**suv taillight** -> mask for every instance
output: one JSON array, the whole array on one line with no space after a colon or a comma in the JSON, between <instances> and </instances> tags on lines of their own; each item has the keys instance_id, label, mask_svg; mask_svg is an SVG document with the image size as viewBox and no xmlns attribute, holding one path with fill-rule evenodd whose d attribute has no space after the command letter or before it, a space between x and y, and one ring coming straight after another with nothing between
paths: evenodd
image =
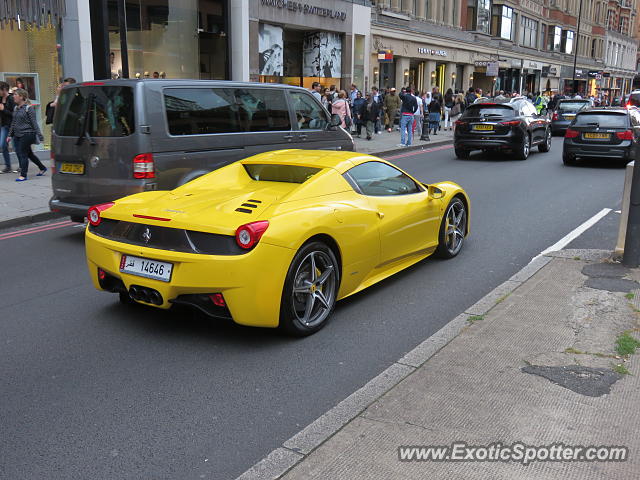
<instances>
[{"instance_id":1,"label":"suv taillight","mask_svg":"<svg viewBox=\"0 0 640 480\"><path fill-rule=\"evenodd\" d=\"M565 137L566 138L574 138L579 136L579 132L576 130L569 128L566 130Z\"/></svg>"},{"instance_id":2,"label":"suv taillight","mask_svg":"<svg viewBox=\"0 0 640 480\"><path fill-rule=\"evenodd\" d=\"M101 212L110 208L114 205L114 202L104 203L90 207L87 213L87 217L89 222L92 226L98 226L101 221Z\"/></svg>"},{"instance_id":3,"label":"suv taillight","mask_svg":"<svg viewBox=\"0 0 640 480\"><path fill-rule=\"evenodd\" d=\"M619 139L624 140L632 140L634 139L633 132L632 130L625 130L627 131L620 132L616 132L616 135Z\"/></svg>"},{"instance_id":4,"label":"suv taillight","mask_svg":"<svg viewBox=\"0 0 640 480\"><path fill-rule=\"evenodd\" d=\"M236 241L239 246L244 249L250 249L257 244L269 225L269 221L257 221L240 226L236 231Z\"/></svg>"},{"instance_id":5,"label":"suv taillight","mask_svg":"<svg viewBox=\"0 0 640 480\"><path fill-rule=\"evenodd\" d=\"M137 179L150 178L155 178L155 169L154 164L153 157L152 153L143 153L135 156L133 160L133 177Z\"/></svg>"},{"instance_id":6,"label":"suv taillight","mask_svg":"<svg viewBox=\"0 0 640 480\"><path fill-rule=\"evenodd\" d=\"M515 126L520 125L520 121L516 120L517 121L506 121L500 122L499 121L500 125L511 126Z\"/></svg>"}]
</instances>

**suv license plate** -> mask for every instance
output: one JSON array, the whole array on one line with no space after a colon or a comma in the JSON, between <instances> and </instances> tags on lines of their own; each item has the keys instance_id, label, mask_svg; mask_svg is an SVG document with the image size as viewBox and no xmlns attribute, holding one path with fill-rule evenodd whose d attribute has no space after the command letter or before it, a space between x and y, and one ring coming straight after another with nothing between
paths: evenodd
<instances>
[{"instance_id":1,"label":"suv license plate","mask_svg":"<svg viewBox=\"0 0 640 480\"><path fill-rule=\"evenodd\" d=\"M607 140L610 138L610 134L604 133L584 133L584 138L589 139L596 139Z\"/></svg>"},{"instance_id":2,"label":"suv license plate","mask_svg":"<svg viewBox=\"0 0 640 480\"><path fill-rule=\"evenodd\" d=\"M173 266L172 264L129 255L122 255L120 266L120 272L126 273L143 277L149 278L166 282L170 282Z\"/></svg>"},{"instance_id":3,"label":"suv license plate","mask_svg":"<svg viewBox=\"0 0 640 480\"><path fill-rule=\"evenodd\" d=\"M60 173L73 174L81 175L84 174L84 164L78 163L61 163Z\"/></svg>"},{"instance_id":4,"label":"suv license plate","mask_svg":"<svg viewBox=\"0 0 640 480\"><path fill-rule=\"evenodd\" d=\"M472 128L473 130L480 131L492 131L494 130L494 126L492 125L473 125Z\"/></svg>"}]
</instances>

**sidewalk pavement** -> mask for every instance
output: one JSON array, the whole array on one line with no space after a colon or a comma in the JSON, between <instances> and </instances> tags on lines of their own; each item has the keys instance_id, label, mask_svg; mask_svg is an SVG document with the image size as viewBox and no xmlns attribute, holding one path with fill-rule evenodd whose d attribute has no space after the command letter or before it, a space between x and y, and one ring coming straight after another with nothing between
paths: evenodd
<instances>
[{"instance_id":1,"label":"sidewalk pavement","mask_svg":"<svg viewBox=\"0 0 640 480\"><path fill-rule=\"evenodd\" d=\"M640 269L630 270L611 260L609 250L563 250L538 258L365 386L293 437L241 476L242 480L271 478L296 479L513 479L639 479L640 452L640 362L632 356L620 356L615 349L617 337L625 331L640 339ZM616 445L630 448L627 462L533 462L526 466L517 462L481 461L399 461L399 446L447 446L459 441L471 446L487 446L498 441L505 447L517 442L538 446L562 443L566 446Z\"/></svg>"},{"instance_id":2,"label":"sidewalk pavement","mask_svg":"<svg viewBox=\"0 0 640 480\"><path fill-rule=\"evenodd\" d=\"M52 194L50 170L44 177L37 177L37 167L30 163L28 180L24 182L15 182L16 174L0 174L0 228L6 228L57 217L59 215L49 211L48 202ZM364 138L353 138L358 152L376 155L384 155L399 151L422 149L451 142L453 133L449 131L441 131L428 142L415 140L411 147L398 147L400 140L400 135L398 131L390 132L384 131L379 135L374 135L372 140L368 141ZM49 169L50 165L49 150L37 152L38 156ZM12 153L12 165L15 170L19 167L16 157Z\"/></svg>"}]
</instances>

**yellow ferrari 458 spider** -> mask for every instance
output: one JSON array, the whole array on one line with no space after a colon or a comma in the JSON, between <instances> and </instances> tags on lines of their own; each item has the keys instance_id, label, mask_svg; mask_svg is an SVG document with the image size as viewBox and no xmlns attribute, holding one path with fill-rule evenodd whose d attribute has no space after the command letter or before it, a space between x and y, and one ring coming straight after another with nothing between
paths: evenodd
<instances>
[{"instance_id":1,"label":"yellow ferrari 458 spider","mask_svg":"<svg viewBox=\"0 0 640 480\"><path fill-rule=\"evenodd\" d=\"M453 183L422 184L384 159L352 152L285 150L260 154L224 167L170 191L148 191L90 208L86 233L86 255L91 278L98 289L120 294L120 300L167 308L177 303L194 307L214 317L231 319L239 324L264 327L277 327L298 336L314 333L327 323L336 301L353 294L433 254L449 258L458 254L469 231L469 199L461 187Z\"/></svg>"}]
</instances>

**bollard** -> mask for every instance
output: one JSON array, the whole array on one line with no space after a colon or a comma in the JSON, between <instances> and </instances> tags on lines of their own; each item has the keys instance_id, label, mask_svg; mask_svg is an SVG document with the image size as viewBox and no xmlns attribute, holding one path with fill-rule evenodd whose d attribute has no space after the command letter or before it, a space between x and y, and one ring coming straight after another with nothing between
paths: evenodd
<instances>
[{"instance_id":1,"label":"bollard","mask_svg":"<svg viewBox=\"0 0 640 480\"><path fill-rule=\"evenodd\" d=\"M629 162L625 169L625 176L620 219L618 232L617 241L614 253L616 257L622 258L624 251L625 239L626 235L630 196L630 192L635 162Z\"/></svg>"},{"instance_id":2,"label":"bollard","mask_svg":"<svg viewBox=\"0 0 640 480\"><path fill-rule=\"evenodd\" d=\"M623 265L630 267L636 267L640 265L640 168L634 168L632 177L630 193L629 210L627 222L627 227L623 259ZM636 161L640 153L640 148L636 148Z\"/></svg>"}]
</instances>

